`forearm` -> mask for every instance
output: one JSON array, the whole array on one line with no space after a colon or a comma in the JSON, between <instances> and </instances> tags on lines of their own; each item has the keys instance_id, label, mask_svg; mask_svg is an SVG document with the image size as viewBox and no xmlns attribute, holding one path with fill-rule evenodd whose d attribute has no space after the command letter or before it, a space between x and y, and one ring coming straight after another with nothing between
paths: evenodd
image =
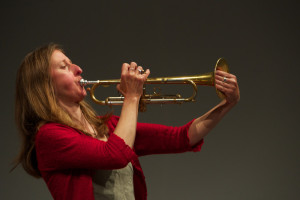
<instances>
[{"instance_id":1,"label":"forearm","mask_svg":"<svg viewBox=\"0 0 300 200\"><path fill-rule=\"evenodd\" d=\"M138 112L139 98L135 98L127 99L125 98L122 108L120 118L118 123L115 129L114 133L123 139L127 145L128 145L132 148L134 144L135 139L137 122Z\"/></svg>"},{"instance_id":2,"label":"forearm","mask_svg":"<svg viewBox=\"0 0 300 200\"><path fill-rule=\"evenodd\" d=\"M235 104L229 104L228 104L225 99L216 106L205 114L193 121L193 122L190 127L188 132L190 140L190 145L192 146L196 144L208 134L218 123L224 116Z\"/></svg>"}]
</instances>

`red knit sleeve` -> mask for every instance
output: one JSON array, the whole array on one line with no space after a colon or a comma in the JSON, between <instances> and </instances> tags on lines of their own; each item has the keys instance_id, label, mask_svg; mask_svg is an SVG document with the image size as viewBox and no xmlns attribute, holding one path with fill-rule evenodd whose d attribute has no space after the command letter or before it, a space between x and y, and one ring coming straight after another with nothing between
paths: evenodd
<instances>
[{"instance_id":1,"label":"red knit sleeve","mask_svg":"<svg viewBox=\"0 0 300 200\"><path fill-rule=\"evenodd\" d=\"M50 123L41 127L37 134L35 143L38 162L38 167L40 171L58 170L75 168L94 169L113 169L125 167L136 155L132 149L127 145L125 143L123 139L112 133L107 142L101 141L85 135L74 129L57 123Z\"/></svg>"},{"instance_id":2,"label":"red knit sleeve","mask_svg":"<svg viewBox=\"0 0 300 200\"><path fill-rule=\"evenodd\" d=\"M152 154L173 153L177 153L189 151L200 151L203 144L203 139L197 144L191 147L189 143L190 142L188 134L189 127L193 121L192 121L181 127L174 127L156 124L138 123L137 128L137 132L134 149L139 156L144 155Z\"/></svg>"}]
</instances>

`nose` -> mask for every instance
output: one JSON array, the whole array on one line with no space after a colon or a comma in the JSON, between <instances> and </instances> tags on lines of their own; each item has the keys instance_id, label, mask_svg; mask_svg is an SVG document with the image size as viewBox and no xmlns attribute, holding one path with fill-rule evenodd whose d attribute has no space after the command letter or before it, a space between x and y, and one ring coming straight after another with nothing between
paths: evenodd
<instances>
[{"instance_id":1,"label":"nose","mask_svg":"<svg viewBox=\"0 0 300 200\"><path fill-rule=\"evenodd\" d=\"M74 64L72 64L72 67L74 75L77 76L81 75L83 71L78 65Z\"/></svg>"}]
</instances>

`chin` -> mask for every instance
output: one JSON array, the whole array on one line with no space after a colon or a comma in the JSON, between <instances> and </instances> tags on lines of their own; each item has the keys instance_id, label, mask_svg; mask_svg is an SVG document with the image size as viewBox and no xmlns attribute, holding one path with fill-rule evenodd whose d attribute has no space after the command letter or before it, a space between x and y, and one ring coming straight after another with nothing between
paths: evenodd
<instances>
[{"instance_id":1,"label":"chin","mask_svg":"<svg viewBox=\"0 0 300 200\"><path fill-rule=\"evenodd\" d=\"M86 95L86 94L87 93L83 94L79 97L80 101L84 100L84 99Z\"/></svg>"},{"instance_id":2,"label":"chin","mask_svg":"<svg viewBox=\"0 0 300 200\"><path fill-rule=\"evenodd\" d=\"M84 101L84 99L87 94L85 93L82 93L78 94L76 98L76 102L78 102L78 103L82 101L83 99Z\"/></svg>"}]
</instances>

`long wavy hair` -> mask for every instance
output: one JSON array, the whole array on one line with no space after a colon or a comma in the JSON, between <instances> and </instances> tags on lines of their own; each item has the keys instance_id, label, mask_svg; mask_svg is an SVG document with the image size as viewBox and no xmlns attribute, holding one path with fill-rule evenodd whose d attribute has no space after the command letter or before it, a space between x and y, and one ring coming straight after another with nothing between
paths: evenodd
<instances>
[{"instance_id":1,"label":"long wavy hair","mask_svg":"<svg viewBox=\"0 0 300 200\"><path fill-rule=\"evenodd\" d=\"M38 169L35 148L35 136L41 126L49 122L54 122L64 124L79 130L85 134L91 136L80 123L76 123L68 112L60 106L57 102L50 74L50 61L53 51L58 50L64 52L60 45L52 43L39 48L26 55L20 66L17 73L16 82L15 107L15 120L22 139L22 144L20 152L14 163L12 170L19 164L21 163L26 172L35 177L40 177L41 175ZM102 118L97 117L96 112L84 100L79 103L84 116L87 120L97 131L99 136L107 135L108 129L105 122L109 117L109 114Z\"/></svg>"}]
</instances>

